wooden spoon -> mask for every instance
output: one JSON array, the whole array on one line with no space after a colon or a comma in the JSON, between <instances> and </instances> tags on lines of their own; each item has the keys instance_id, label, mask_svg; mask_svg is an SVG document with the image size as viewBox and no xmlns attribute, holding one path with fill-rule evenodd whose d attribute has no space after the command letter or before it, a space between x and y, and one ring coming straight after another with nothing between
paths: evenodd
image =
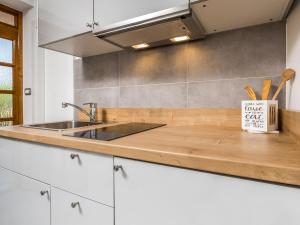
<instances>
[{"instance_id":1,"label":"wooden spoon","mask_svg":"<svg viewBox=\"0 0 300 225\"><path fill-rule=\"evenodd\" d=\"M262 94L262 100L268 100L271 87L272 81L273 80L265 80L263 81Z\"/></svg>"},{"instance_id":2,"label":"wooden spoon","mask_svg":"<svg viewBox=\"0 0 300 225\"><path fill-rule=\"evenodd\" d=\"M287 81L293 79L295 76L295 71L292 69L285 69L282 74L282 79L280 84L277 89L277 90L272 99L272 100L276 100L280 92L284 86Z\"/></svg>"},{"instance_id":3,"label":"wooden spoon","mask_svg":"<svg viewBox=\"0 0 300 225\"><path fill-rule=\"evenodd\" d=\"M255 93L253 89L250 85L247 85L244 89L246 90L247 94L251 100L257 100L256 94Z\"/></svg>"}]
</instances>

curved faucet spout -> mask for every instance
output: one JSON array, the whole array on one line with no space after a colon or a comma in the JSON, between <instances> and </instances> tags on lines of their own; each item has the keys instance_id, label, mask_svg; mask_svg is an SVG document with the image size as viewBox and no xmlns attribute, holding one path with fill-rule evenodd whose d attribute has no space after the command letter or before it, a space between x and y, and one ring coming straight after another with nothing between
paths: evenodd
<instances>
[{"instance_id":1,"label":"curved faucet spout","mask_svg":"<svg viewBox=\"0 0 300 225\"><path fill-rule=\"evenodd\" d=\"M71 103L63 102L62 104L62 108L66 108L66 107L70 106L80 111L85 114L85 115L89 117L91 123L92 122L96 122L96 118L97 104L95 103L89 103L90 107L90 112L89 112L82 108L76 105Z\"/></svg>"}]
</instances>

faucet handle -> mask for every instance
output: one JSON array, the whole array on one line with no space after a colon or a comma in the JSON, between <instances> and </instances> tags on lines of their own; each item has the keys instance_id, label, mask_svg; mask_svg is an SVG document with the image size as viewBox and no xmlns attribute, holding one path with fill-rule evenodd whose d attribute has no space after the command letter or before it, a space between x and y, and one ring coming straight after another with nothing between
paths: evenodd
<instances>
[{"instance_id":1,"label":"faucet handle","mask_svg":"<svg viewBox=\"0 0 300 225\"><path fill-rule=\"evenodd\" d=\"M97 108L97 103L89 102L87 103L83 103L83 105L88 105L92 108Z\"/></svg>"}]
</instances>

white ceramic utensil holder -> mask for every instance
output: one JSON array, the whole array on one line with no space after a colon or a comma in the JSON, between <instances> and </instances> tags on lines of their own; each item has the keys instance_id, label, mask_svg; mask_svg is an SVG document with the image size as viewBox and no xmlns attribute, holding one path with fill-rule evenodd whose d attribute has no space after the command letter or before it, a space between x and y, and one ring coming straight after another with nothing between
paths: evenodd
<instances>
[{"instance_id":1,"label":"white ceramic utensil holder","mask_svg":"<svg viewBox=\"0 0 300 225\"><path fill-rule=\"evenodd\" d=\"M278 101L276 100L252 100L250 101L242 101L242 129L250 132L265 133L273 133L278 132Z\"/></svg>"}]
</instances>

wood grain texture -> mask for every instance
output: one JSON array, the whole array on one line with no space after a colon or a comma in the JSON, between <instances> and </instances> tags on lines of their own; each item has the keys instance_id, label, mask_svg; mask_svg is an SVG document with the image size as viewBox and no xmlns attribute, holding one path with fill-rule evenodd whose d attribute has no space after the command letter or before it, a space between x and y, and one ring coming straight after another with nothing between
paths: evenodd
<instances>
[{"instance_id":1,"label":"wood grain texture","mask_svg":"<svg viewBox=\"0 0 300 225\"><path fill-rule=\"evenodd\" d=\"M287 133L273 134L251 134L235 128L203 126L199 125L186 125L178 126L170 125L111 141L101 141L75 138L62 136L61 132L39 130L20 127L19 126L0 129L0 136L70 148L128 158L162 164L229 175L300 186L300 145L291 137ZM81 128L82 130L91 128Z\"/></svg>"},{"instance_id":2,"label":"wood grain texture","mask_svg":"<svg viewBox=\"0 0 300 225\"><path fill-rule=\"evenodd\" d=\"M299 144L300 142L300 112L295 111L281 110L280 114L281 126L282 130L287 133L289 133Z\"/></svg>"},{"instance_id":3,"label":"wood grain texture","mask_svg":"<svg viewBox=\"0 0 300 225\"><path fill-rule=\"evenodd\" d=\"M102 121L134 122L164 123L171 125L204 125L209 126L220 127L241 128L241 109L164 109L130 108L98 108L97 120ZM77 117L81 120L87 120L87 117L83 113L79 112Z\"/></svg>"},{"instance_id":4,"label":"wood grain texture","mask_svg":"<svg viewBox=\"0 0 300 225\"><path fill-rule=\"evenodd\" d=\"M272 99L272 100L276 100L279 94L285 85L287 81L288 81L294 78L295 76L295 71L292 69L285 69L282 74L282 79Z\"/></svg>"},{"instance_id":5,"label":"wood grain texture","mask_svg":"<svg viewBox=\"0 0 300 225\"><path fill-rule=\"evenodd\" d=\"M248 85L243 89L245 89L247 94L251 101L252 100L257 100L257 99L254 89L249 85Z\"/></svg>"},{"instance_id":6,"label":"wood grain texture","mask_svg":"<svg viewBox=\"0 0 300 225\"><path fill-rule=\"evenodd\" d=\"M269 99L269 95L272 83L272 80L265 80L263 81L262 94L262 100L267 100Z\"/></svg>"}]
</instances>

